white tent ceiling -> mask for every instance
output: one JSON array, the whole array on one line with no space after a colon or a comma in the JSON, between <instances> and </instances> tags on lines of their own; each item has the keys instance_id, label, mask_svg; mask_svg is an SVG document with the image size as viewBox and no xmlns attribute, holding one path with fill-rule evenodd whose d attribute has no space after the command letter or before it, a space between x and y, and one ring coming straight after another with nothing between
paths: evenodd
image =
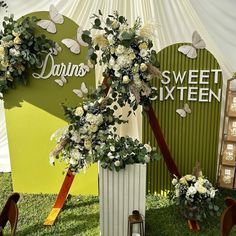
<instances>
[{"instance_id":1,"label":"white tent ceiling","mask_svg":"<svg viewBox=\"0 0 236 236\"><path fill-rule=\"evenodd\" d=\"M18 18L28 13L37 11L48 10L50 4L54 4L60 12L76 21L77 23L85 28L89 27L89 17L100 9L104 12L105 15L110 13L114 10L118 10L122 14L128 18L129 22L133 22L137 16L141 16L144 22L150 20L158 22L157 35L154 39L154 45L158 51L166 46L177 42L190 41L192 32L196 29L206 42L208 48L216 57L220 63L224 73L225 82L236 69L236 55L235 51L236 45L236 14L236 0L148 0L132 0L128 1L108 0L56 0L52 1L44 0L40 1L36 0L27 1L23 0L12 1L8 0L9 9L7 14L12 13ZM9 171L9 157L7 143L7 139L5 127L5 122L2 103L0 106L0 171ZM140 137L141 133L139 129L136 128L140 122L140 116L134 118L133 128L129 127L127 132L131 133L136 137ZM0 23L5 13L5 12L1 8L0 13ZM125 133L122 129L121 127L121 134Z\"/></svg>"}]
</instances>

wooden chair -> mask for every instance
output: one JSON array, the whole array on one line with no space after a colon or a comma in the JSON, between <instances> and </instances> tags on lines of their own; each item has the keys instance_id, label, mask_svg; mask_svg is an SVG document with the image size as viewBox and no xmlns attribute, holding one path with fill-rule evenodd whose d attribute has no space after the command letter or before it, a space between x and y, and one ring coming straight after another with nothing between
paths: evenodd
<instances>
[{"instance_id":1,"label":"wooden chair","mask_svg":"<svg viewBox=\"0 0 236 236\"><path fill-rule=\"evenodd\" d=\"M229 236L232 228L235 224L236 226L236 200L233 199L229 197L228 196L225 200L227 207L223 212L221 216L221 236Z\"/></svg>"},{"instance_id":2,"label":"wooden chair","mask_svg":"<svg viewBox=\"0 0 236 236\"><path fill-rule=\"evenodd\" d=\"M18 219L18 210L17 203L20 197L21 196L17 193L13 193L8 199L0 215L0 236L3 236L3 230L7 223L9 220L9 222L11 226L11 236L15 236L16 234L16 230Z\"/></svg>"}]
</instances>

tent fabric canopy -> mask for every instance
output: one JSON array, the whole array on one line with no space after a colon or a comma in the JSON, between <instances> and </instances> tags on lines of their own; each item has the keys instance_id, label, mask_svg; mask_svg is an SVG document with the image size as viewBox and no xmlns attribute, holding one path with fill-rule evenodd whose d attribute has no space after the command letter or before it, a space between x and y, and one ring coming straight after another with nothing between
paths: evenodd
<instances>
[{"instance_id":1,"label":"tent fabric canopy","mask_svg":"<svg viewBox=\"0 0 236 236\"><path fill-rule=\"evenodd\" d=\"M211 51L218 60L223 70L224 80L224 84L229 79L236 68L236 54L233 53L236 47L236 30L235 26L236 20L235 14L236 8L236 2L233 0L226 0L222 2L221 0L175 0L152 0L148 1L144 0L131 1L105 0L56 0L52 1L42 0L41 1L35 0L28 1L27 3L23 0L17 1L7 1L9 8L7 14L13 13L16 19L30 12L43 11L48 11L50 4L54 4L59 12L72 19L85 29L90 27L90 17L93 13L97 13L100 8L105 16L115 10L117 10L128 19L129 23L133 23L136 18L140 16L144 23L150 21L156 23L156 31L153 39L156 52L167 46L179 42L191 42L193 30L197 30L206 43L207 49ZM0 101L0 171L10 171L10 166L8 146L3 105ZM137 111L136 117L131 115L132 125L124 125L119 128L120 135L124 135L128 134L141 140L142 134L142 120L141 112ZM101 80L101 68L97 67L96 72L97 81ZM4 9L1 9L0 22L5 14ZM123 108L122 113L127 114L127 108Z\"/></svg>"}]
</instances>

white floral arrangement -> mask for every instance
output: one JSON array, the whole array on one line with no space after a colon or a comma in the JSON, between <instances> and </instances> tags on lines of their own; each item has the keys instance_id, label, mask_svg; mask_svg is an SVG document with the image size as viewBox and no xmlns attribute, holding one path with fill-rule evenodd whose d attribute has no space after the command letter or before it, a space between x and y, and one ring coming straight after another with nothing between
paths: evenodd
<instances>
[{"instance_id":1,"label":"white floral arrangement","mask_svg":"<svg viewBox=\"0 0 236 236\"><path fill-rule=\"evenodd\" d=\"M142 26L140 18L137 18L133 26L129 26L125 17L120 15L116 12L104 19L101 11L99 9L99 15L93 14L92 29L83 31L82 38L88 45L89 49L89 58L96 64L98 63L105 66L103 74L108 80L108 85L112 88L111 97L122 107L128 102L131 108L135 111L139 104L146 105L152 100L157 98L156 94L157 90L155 87L151 87L150 81L153 79L161 76L159 69L158 70L159 65L156 52L153 48L153 44L151 38L153 35L153 24L147 24ZM99 86L97 92L97 96L103 96L106 87L102 86Z\"/></svg>"},{"instance_id":2,"label":"white floral arrangement","mask_svg":"<svg viewBox=\"0 0 236 236\"><path fill-rule=\"evenodd\" d=\"M201 170L197 175L193 175L189 174L184 176L179 179L177 177L173 178L172 183L175 188L174 195L174 199L177 205L181 207L184 212L185 217L196 220L201 220L209 214L213 215L217 211L219 210L219 207L214 204L214 199L218 190L214 188L207 178L203 176Z\"/></svg>"},{"instance_id":3,"label":"white floral arrangement","mask_svg":"<svg viewBox=\"0 0 236 236\"><path fill-rule=\"evenodd\" d=\"M108 101L104 100L100 103L96 101L94 102L84 102L83 105L75 108L64 107L66 116L70 120L70 125L58 130L52 135L52 139L56 138L57 145L54 149L50 154L50 163L53 164L55 163L55 158L64 161L69 169L74 173L78 173L82 170L87 168L94 160L94 156L96 152L100 145L106 143L107 137L113 133L115 129L113 126L116 123L122 123L126 122L114 116L114 112L110 107L106 106Z\"/></svg>"},{"instance_id":4,"label":"white floral arrangement","mask_svg":"<svg viewBox=\"0 0 236 236\"><path fill-rule=\"evenodd\" d=\"M0 33L0 93L4 93L11 88L13 88L19 83L27 84L27 77L25 73L28 68L36 69L40 67L44 58L46 52L51 48L55 48L55 43L51 40L47 39L45 35L37 35L36 30L38 19L35 17L27 17L17 21L14 20L13 15L9 17L4 17L3 25L3 29Z\"/></svg>"},{"instance_id":5,"label":"white floral arrangement","mask_svg":"<svg viewBox=\"0 0 236 236\"><path fill-rule=\"evenodd\" d=\"M155 160L159 160L160 156L157 152L155 147L152 148L149 144L144 144L140 143L137 139L133 139L129 137L120 137L116 135L112 136L109 136L105 143L101 144L97 149L95 153L95 161L100 161L101 167L106 169L120 171L121 169L125 169L126 165L134 164L139 163L145 164Z\"/></svg>"}]
</instances>

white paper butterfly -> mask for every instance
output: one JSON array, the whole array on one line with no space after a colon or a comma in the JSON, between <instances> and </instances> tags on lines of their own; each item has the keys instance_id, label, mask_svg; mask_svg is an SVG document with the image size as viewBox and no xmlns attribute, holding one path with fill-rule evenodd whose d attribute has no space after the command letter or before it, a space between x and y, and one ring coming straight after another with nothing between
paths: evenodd
<instances>
[{"instance_id":1,"label":"white paper butterfly","mask_svg":"<svg viewBox=\"0 0 236 236\"><path fill-rule=\"evenodd\" d=\"M83 41L81 37L82 35L82 28L78 28L77 31L77 40L75 40L67 38L62 40L62 42L66 47L70 49L71 52L75 54L79 54L80 52L80 45L83 46L87 46L88 44Z\"/></svg>"},{"instance_id":2,"label":"white paper butterfly","mask_svg":"<svg viewBox=\"0 0 236 236\"><path fill-rule=\"evenodd\" d=\"M77 96L82 98L83 97L85 96L83 95L87 95L88 91L88 89L83 81L81 84L81 88L79 89L73 89L73 91Z\"/></svg>"},{"instance_id":3,"label":"white paper butterfly","mask_svg":"<svg viewBox=\"0 0 236 236\"><path fill-rule=\"evenodd\" d=\"M61 78L59 79L54 80L58 85L62 87L66 82L67 84L67 79L63 76L65 75L61 75Z\"/></svg>"},{"instance_id":4,"label":"white paper butterfly","mask_svg":"<svg viewBox=\"0 0 236 236\"><path fill-rule=\"evenodd\" d=\"M50 20L39 20L41 21L37 22L37 25L46 30L50 33L56 33L56 25L54 24L62 24L64 21L63 15L60 14L56 8L52 5L50 5L49 12Z\"/></svg>"},{"instance_id":5,"label":"white paper butterfly","mask_svg":"<svg viewBox=\"0 0 236 236\"><path fill-rule=\"evenodd\" d=\"M188 112L190 114L191 113L191 109L190 109L188 104L186 104L188 103L184 104L184 108L182 109L177 109L176 112L183 118L185 118Z\"/></svg>"},{"instance_id":6,"label":"white paper butterfly","mask_svg":"<svg viewBox=\"0 0 236 236\"><path fill-rule=\"evenodd\" d=\"M180 52L186 55L190 58L193 59L197 57L197 53L196 49L203 49L207 46L206 45L204 41L201 37L197 31L194 31L192 37L192 45L184 45L179 47L178 50Z\"/></svg>"}]
</instances>

